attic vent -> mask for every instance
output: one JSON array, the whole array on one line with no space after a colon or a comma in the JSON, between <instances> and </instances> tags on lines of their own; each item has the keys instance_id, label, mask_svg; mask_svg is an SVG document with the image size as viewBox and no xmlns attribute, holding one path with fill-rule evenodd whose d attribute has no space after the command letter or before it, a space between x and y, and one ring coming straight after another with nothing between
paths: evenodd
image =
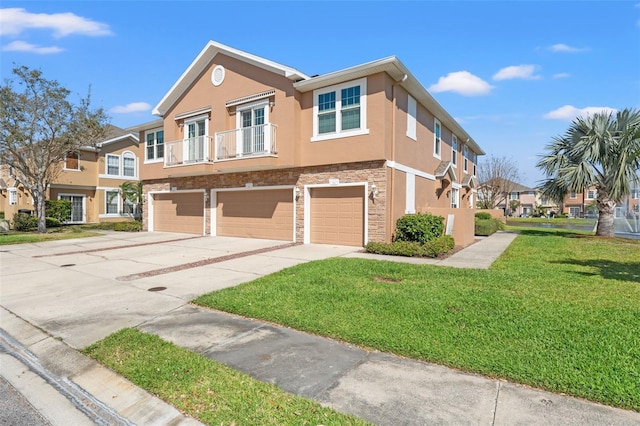
<instances>
[{"instance_id":1,"label":"attic vent","mask_svg":"<svg viewBox=\"0 0 640 426\"><path fill-rule=\"evenodd\" d=\"M218 65L212 70L211 80L214 86L218 86L221 85L224 80L225 76L225 69L222 65Z\"/></svg>"},{"instance_id":2,"label":"attic vent","mask_svg":"<svg viewBox=\"0 0 640 426\"><path fill-rule=\"evenodd\" d=\"M227 101L225 105L226 107L230 107L266 98L275 95L275 89L271 89L266 91L236 99Z\"/></svg>"}]
</instances>

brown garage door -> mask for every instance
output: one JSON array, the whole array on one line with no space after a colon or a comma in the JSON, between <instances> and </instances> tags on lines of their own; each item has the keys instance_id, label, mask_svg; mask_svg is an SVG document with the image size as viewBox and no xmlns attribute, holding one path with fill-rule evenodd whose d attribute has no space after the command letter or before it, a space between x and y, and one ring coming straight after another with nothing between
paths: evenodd
<instances>
[{"instance_id":1,"label":"brown garage door","mask_svg":"<svg viewBox=\"0 0 640 426\"><path fill-rule=\"evenodd\" d=\"M293 196L291 188L281 190L266 190L234 191L230 192L222 191L217 193L217 216L216 223L217 235L293 241Z\"/></svg>"},{"instance_id":2,"label":"brown garage door","mask_svg":"<svg viewBox=\"0 0 640 426\"><path fill-rule=\"evenodd\" d=\"M154 194L153 209L154 230L159 231L204 234L204 200L203 193L182 193Z\"/></svg>"},{"instance_id":3,"label":"brown garage door","mask_svg":"<svg viewBox=\"0 0 640 426\"><path fill-rule=\"evenodd\" d=\"M310 238L312 243L334 244L360 246L364 245L364 191L362 186L352 186L354 187L315 188L311 189Z\"/></svg>"}]
</instances>

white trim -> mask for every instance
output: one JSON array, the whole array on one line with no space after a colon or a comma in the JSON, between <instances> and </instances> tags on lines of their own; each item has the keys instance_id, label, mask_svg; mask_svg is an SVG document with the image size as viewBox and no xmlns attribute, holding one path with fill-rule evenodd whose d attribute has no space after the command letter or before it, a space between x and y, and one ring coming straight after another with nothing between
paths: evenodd
<instances>
[{"instance_id":1,"label":"white trim","mask_svg":"<svg viewBox=\"0 0 640 426\"><path fill-rule=\"evenodd\" d=\"M211 80L212 84L216 87L220 86L224 81L226 73L224 66L220 65L216 65L212 71L211 76ZM219 77L215 74L219 71L221 74Z\"/></svg>"},{"instance_id":2,"label":"white trim","mask_svg":"<svg viewBox=\"0 0 640 426\"><path fill-rule=\"evenodd\" d=\"M416 99L409 95L408 96L407 119L407 129L406 136L417 142L417 104Z\"/></svg>"},{"instance_id":3,"label":"white trim","mask_svg":"<svg viewBox=\"0 0 640 426\"><path fill-rule=\"evenodd\" d=\"M144 152L144 164L157 163L164 162L164 149L165 145L164 134L164 127L157 127L159 128L149 129L144 132L144 148L143 146ZM147 134L154 133L154 159L148 159L147 154ZM163 156L158 158L157 154L157 132L163 131Z\"/></svg>"},{"instance_id":4,"label":"white trim","mask_svg":"<svg viewBox=\"0 0 640 426\"><path fill-rule=\"evenodd\" d=\"M185 112L183 113L177 114L174 116L174 120L176 121L189 118L190 119L195 116L205 115L209 116L207 115L212 112L212 107L208 106L210 107L205 107L190 111Z\"/></svg>"},{"instance_id":5,"label":"white trim","mask_svg":"<svg viewBox=\"0 0 640 426\"><path fill-rule=\"evenodd\" d=\"M128 138L132 138L133 139L139 144L139 138L133 133L128 133L123 135L112 138L98 143L99 147L120 141Z\"/></svg>"},{"instance_id":6,"label":"white trim","mask_svg":"<svg viewBox=\"0 0 640 426\"><path fill-rule=\"evenodd\" d=\"M245 103L271 97L271 96L275 96L275 89L271 89L266 91L265 91L251 95L246 96L227 101L226 100L225 106L228 108L233 106L245 104Z\"/></svg>"},{"instance_id":7,"label":"white trim","mask_svg":"<svg viewBox=\"0 0 640 426\"><path fill-rule=\"evenodd\" d=\"M293 226L293 232L292 241L296 243L296 214L295 185L272 185L270 186L260 186L256 187L250 186L227 188L214 188L210 190L210 208L211 212L210 223L210 236L217 236L217 192L257 191L262 190L279 190L290 189L292 190Z\"/></svg>"},{"instance_id":8,"label":"white trim","mask_svg":"<svg viewBox=\"0 0 640 426\"><path fill-rule=\"evenodd\" d=\"M433 132L434 136L433 145L433 156L436 158L441 159L442 149L442 126L441 121L434 117L434 128ZM439 127L440 131L440 135L438 137L436 129ZM440 150L435 150L438 146Z\"/></svg>"},{"instance_id":9,"label":"white trim","mask_svg":"<svg viewBox=\"0 0 640 426\"><path fill-rule=\"evenodd\" d=\"M312 108L313 119L312 142L327 140L352 136L369 134L369 130L367 127L367 78L363 78L354 80L335 85L314 90L313 93L313 110ZM341 101L341 90L355 86L360 86L360 127L355 129L342 130ZM320 95L332 92L336 92L335 111L336 128L334 133L326 133L320 134L318 131L318 99Z\"/></svg>"},{"instance_id":10,"label":"white trim","mask_svg":"<svg viewBox=\"0 0 640 426\"><path fill-rule=\"evenodd\" d=\"M405 210L405 214L413 214L416 212L415 205L415 197L416 193L415 188L415 174L411 173L406 173L406 185Z\"/></svg>"},{"instance_id":11,"label":"white trim","mask_svg":"<svg viewBox=\"0 0 640 426\"><path fill-rule=\"evenodd\" d=\"M78 172L82 171L82 167L80 163L80 153L79 151L76 153L77 157L77 161L78 167L74 169L72 168L67 168L67 154L65 154L65 158L63 164L63 170L65 171Z\"/></svg>"},{"instance_id":12,"label":"white trim","mask_svg":"<svg viewBox=\"0 0 640 426\"><path fill-rule=\"evenodd\" d=\"M424 172L395 162L396 161L386 160L386 166L393 169L407 173L411 173L417 176L427 179L432 180L436 180L435 175Z\"/></svg>"},{"instance_id":13,"label":"white trim","mask_svg":"<svg viewBox=\"0 0 640 426\"><path fill-rule=\"evenodd\" d=\"M8 188L9 198L9 205L17 205L18 203L18 199L17 188L13 187L9 187L11 188Z\"/></svg>"},{"instance_id":14,"label":"white trim","mask_svg":"<svg viewBox=\"0 0 640 426\"><path fill-rule=\"evenodd\" d=\"M369 242L368 237L368 195L369 193L368 182L363 182L344 183L336 184L314 184L304 185L303 195L304 197L304 206L303 210L304 214L303 220L304 232L303 244L310 244L310 202L311 204L310 190L314 188L341 187L363 186L364 191L363 195L364 211L363 209L364 222L363 226L364 226L363 232L364 236L363 246Z\"/></svg>"},{"instance_id":15,"label":"white trim","mask_svg":"<svg viewBox=\"0 0 640 426\"><path fill-rule=\"evenodd\" d=\"M148 231L153 233L154 229L154 219L153 214L154 210L153 205L154 201L153 196L159 194L184 193L202 193L204 197L206 193L206 189L192 189L188 190L171 190L149 191L148 193L146 207L147 205L148 219ZM206 235L206 203L203 198L203 220L202 235Z\"/></svg>"}]
</instances>

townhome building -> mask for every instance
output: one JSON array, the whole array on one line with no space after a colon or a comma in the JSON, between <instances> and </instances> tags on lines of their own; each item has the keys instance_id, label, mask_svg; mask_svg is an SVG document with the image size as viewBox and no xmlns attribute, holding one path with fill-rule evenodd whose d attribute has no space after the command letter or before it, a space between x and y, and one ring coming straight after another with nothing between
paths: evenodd
<instances>
[{"instance_id":1,"label":"townhome building","mask_svg":"<svg viewBox=\"0 0 640 426\"><path fill-rule=\"evenodd\" d=\"M594 187L590 187L581 192L571 191L565 196L563 213L564 213L573 218L584 217L597 217L597 208L596 204L597 194L597 189Z\"/></svg>"},{"instance_id":2,"label":"townhome building","mask_svg":"<svg viewBox=\"0 0 640 426\"><path fill-rule=\"evenodd\" d=\"M207 44L152 111L161 119L135 127L143 144L141 172L146 202L142 219L145 230L274 239L308 243L340 244L361 246L370 241L392 241L396 220L406 214L425 212L445 216L448 230L461 246L474 241L475 168L478 155L485 154L476 142L439 104L397 57L389 57L314 77L290 67L212 41Z\"/></svg>"},{"instance_id":3,"label":"townhome building","mask_svg":"<svg viewBox=\"0 0 640 426\"><path fill-rule=\"evenodd\" d=\"M138 135L113 126L109 126L107 139L92 147L86 146L75 152L69 152L61 163L57 165L53 174L55 178L48 188L46 198L67 200L72 203L72 217L68 223L89 223L128 220L133 217L133 206L122 197L120 187L126 181L139 181L139 146ZM35 210L33 199L13 168L3 165L0 169L0 211L4 211L6 219L12 219L14 214L20 211L31 213Z\"/></svg>"}]
</instances>

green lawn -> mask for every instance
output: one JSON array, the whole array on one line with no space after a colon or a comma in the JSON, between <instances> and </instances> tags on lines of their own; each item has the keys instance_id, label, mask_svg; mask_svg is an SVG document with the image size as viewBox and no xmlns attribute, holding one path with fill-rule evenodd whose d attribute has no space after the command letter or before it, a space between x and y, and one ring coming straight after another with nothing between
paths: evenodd
<instances>
[{"instance_id":1,"label":"green lawn","mask_svg":"<svg viewBox=\"0 0 640 426\"><path fill-rule=\"evenodd\" d=\"M194 303L251 317L264 319L302 330L332 337L366 347L445 365L640 411L640 241L595 238L587 235L558 230L524 230L489 270L476 270L414 265L370 260L337 258L300 265L237 287L227 289L198 298Z\"/></svg>"},{"instance_id":2,"label":"green lawn","mask_svg":"<svg viewBox=\"0 0 640 426\"><path fill-rule=\"evenodd\" d=\"M542 224L568 225L583 226L594 226L597 220L596 219L578 218L546 218L542 217L534 218L536 217L524 218L514 217L510 217L506 219L508 223L517 224L530 224L528 223L537 224L535 223Z\"/></svg>"},{"instance_id":3,"label":"green lawn","mask_svg":"<svg viewBox=\"0 0 640 426\"><path fill-rule=\"evenodd\" d=\"M309 400L286 393L275 386L258 381L216 362L165 341L156 336L131 329L124 329L87 348L83 352L127 378L134 383L173 405L183 412L207 424L218 425L366 425L362 420L336 412Z\"/></svg>"},{"instance_id":4,"label":"green lawn","mask_svg":"<svg viewBox=\"0 0 640 426\"><path fill-rule=\"evenodd\" d=\"M90 237L103 235L102 233L69 228L55 228L43 234L35 232L20 232L0 233L0 245L20 244L69 239Z\"/></svg>"}]
</instances>

